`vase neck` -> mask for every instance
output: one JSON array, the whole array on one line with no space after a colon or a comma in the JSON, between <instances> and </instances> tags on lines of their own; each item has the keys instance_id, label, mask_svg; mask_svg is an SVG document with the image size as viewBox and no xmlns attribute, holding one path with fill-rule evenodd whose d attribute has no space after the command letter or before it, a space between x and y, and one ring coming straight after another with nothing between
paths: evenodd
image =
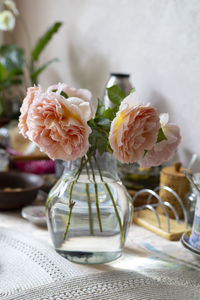
<instances>
[{"instance_id":1,"label":"vase neck","mask_svg":"<svg viewBox=\"0 0 200 300\"><path fill-rule=\"evenodd\" d=\"M64 163L64 171L63 176L71 177L75 179L77 179L78 174L81 180L82 175L84 175L85 180L94 181L105 181L106 179L110 181L118 181L119 179L118 177L116 161L113 156L109 153L103 153L102 155L96 154L95 156L91 156L90 158L86 157L76 160L72 161L68 161Z\"/></svg>"}]
</instances>

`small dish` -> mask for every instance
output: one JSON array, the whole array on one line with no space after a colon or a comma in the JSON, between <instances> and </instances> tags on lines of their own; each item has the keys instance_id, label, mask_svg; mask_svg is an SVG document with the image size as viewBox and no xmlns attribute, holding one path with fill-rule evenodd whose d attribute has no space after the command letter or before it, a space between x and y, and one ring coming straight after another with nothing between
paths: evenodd
<instances>
[{"instance_id":1,"label":"small dish","mask_svg":"<svg viewBox=\"0 0 200 300\"><path fill-rule=\"evenodd\" d=\"M181 238L181 242L184 247L199 258L200 258L200 251L197 251L199 250L190 245L189 240L190 234L191 236L191 231L187 231L189 232L183 234Z\"/></svg>"},{"instance_id":2,"label":"small dish","mask_svg":"<svg viewBox=\"0 0 200 300\"><path fill-rule=\"evenodd\" d=\"M26 206L28 207L23 208L21 213L23 218L24 218L33 223L39 225L46 226L46 222L45 207L43 206Z\"/></svg>"},{"instance_id":3,"label":"small dish","mask_svg":"<svg viewBox=\"0 0 200 300\"><path fill-rule=\"evenodd\" d=\"M44 184L44 180L38 175L20 172L10 171L6 172L0 172L0 210L4 210L13 209L19 208L29 204L34 201L37 195L38 191Z\"/></svg>"}]
</instances>

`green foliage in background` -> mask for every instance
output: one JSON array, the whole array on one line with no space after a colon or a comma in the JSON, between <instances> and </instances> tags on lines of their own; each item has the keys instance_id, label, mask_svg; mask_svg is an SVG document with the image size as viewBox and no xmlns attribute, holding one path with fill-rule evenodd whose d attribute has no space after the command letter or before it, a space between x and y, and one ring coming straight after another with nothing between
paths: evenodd
<instances>
[{"instance_id":1,"label":"green foliage in background","mask_svg":"<svg viewBox=\"0 0 200 300\"><path fill-rule=\"evenodd\" d=\"M22 87L26 90L27 85L31 85L38 84L41 73L51 64L58 61L58 58L54 58L48 61L41 65L39 63L39 58L45 48L49 43L53 37L58 31L62 24L61 22L55 22L36 42L34 46L30 51L29 55L25 53L23 48L15 44L10 44L4 45L0 47L0 117L5 116L6 112L6 96L10 88L17 85Z\"/></svg>"},{"instance_id":2,"label":"green foliage in background","mask_svg":"<svg viewBox=\"0 0 200 300\"><path fill-rule=\"evenodd\" d=\"M30 76L32 84L37 84L38 82L38 76L52 63L59 60L56 58L54 58L45 63L41 66L39 67L37 66L37 62L41 53L42 53L44 49L51 40L54 34L57 33L62 24L61 22L56 22L44 33L36 43L36 44L31 52L30 70Z\"/></svg>"},{"instance_id":3,"label":"green foliage in background","mask_svg":"<svg viewBox=\"0 0 200 300\"><path fill-rule=\"evenodd\" d=\"M24 54L24 50L16 45L4 45L0 47L0 116L4 116L6 109L6 98L5 93L10 87L18 85L23 85L23 80L25 63Z\"/></svg>"}]
</instances>

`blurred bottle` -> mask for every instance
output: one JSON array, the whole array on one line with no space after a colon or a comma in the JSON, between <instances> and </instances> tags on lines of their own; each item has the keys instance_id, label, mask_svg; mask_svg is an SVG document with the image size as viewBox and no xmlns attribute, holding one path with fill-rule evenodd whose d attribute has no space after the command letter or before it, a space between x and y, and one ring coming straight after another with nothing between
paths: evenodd
<instances>
[{"instance_id":1,"label":"blurred bottle","mask_svg":"<svg viewBox=\"0 0 200 300\"><path fill-rule=\"evenodd\" d=\"M133 87L129 79L130 77L130 75L129 74L117 73L112 73L111 72L110 77L106 85L105 91L103 99L103 104L104 104L106 109L110 107L111 108L113 108L114 104L109 100L107 93L107 88L108 88L114 85L118 85L123 91L124 89L125 94L128 95Z\"/></svg>"}]
</instances>

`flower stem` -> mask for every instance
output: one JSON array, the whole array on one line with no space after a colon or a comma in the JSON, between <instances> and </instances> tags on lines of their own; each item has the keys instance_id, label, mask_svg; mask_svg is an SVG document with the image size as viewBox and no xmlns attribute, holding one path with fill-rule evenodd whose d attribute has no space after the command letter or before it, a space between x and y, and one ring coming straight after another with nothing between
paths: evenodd
<instances>
[{"instance_id":1,"label":"flower stem","mask_svg":"<svg viewBox=\"0 0 200 300\"><path fill-rule=\"evenodd\" d=\"M93 217L92 213L91 200L89 190L89 185L90 184L86 183L85 188L86 188L86 192L88 201L88 206L89 218L90 234L92 235L94 234L93 225Z\"/></svg>"},{"instance_id":2,"label":"flower stem","mask_svg":"<svg viewBox=\"0 0 200 300\"><path fill-rule=\"evenodd\" d=\"M88 166L86 162L86 170L88 177L89 181L90 180L90 176Z\"/></svg>"},{"instance_id":3,"label":"flower stem","mask_svg":"<svg viewBox=\"0 0 200 300\"><path fill-rule=\"evenodd\" d=\"M68 200L69 212L64 233L64 240L65 240L67 235L70 223L71 218L72 210L75 204L75 202L70 200L72 200L72 193L74 185L77 181L78 180L82 170L85 165L86 163L87 165L88 160L85 159L85 157L84 156L81 160L80 166L78 170L75 174L75 178L76 177L74 181L70 184ZM83 164L84 159L86 161Z\"/></svg>"},{"instance_id":4,"label":"flower stem","mask_svg":"<svg viewBox=\"0 0 200 300\"><path fill-rule=\"evenodd\" d=\"M89 218L90 232L92 236L94 234L93 223L93 216L92 212L91 201L89 189L89 184L86 184L86 192L88 200L88 206L89 214ZM86 165L85 165L88 178L90 181L90 177L89 170L86 162Z\"/></svg>"},{"instance_id":5,"label":"flower stem","mask_svg":"<svg viewBox=\"0 0 200 300\"><path fill-rule=\"evenodd\" d=\"M119 214L116 204L110 189L107 183L105 183L105 186L107 189L113 204L114 209L117 217L120 229L121 237L122 244L124 244L125 239L124 238L124 233L123 228Z\"/></svg>"},{"instance_id":6,"label":"flower stem","mask_svg":"<svg viewBox=\"0 0 200 300\"><path fill-rule=\"evenodd\" d=\"M103 230L102 231L102 226L100 214L99 204L98 195L98 190L96 181L95 176L94 170L92 164L91 159L89 159L89 162L92 173L93 181L94 181L95 195L96 209L97 213L97 217L99 225L99 229L101 233Z\"/></svg>"},{"instance_id":7,"label":"flower stem","mask_svg":"<svg viewBox=\"0 0 200 300\"><path fill-rule=\"evenodd\" d=\"M52 196L48 196L48 197L45 204L46 210L49 204L53 198L54 195L50 195Z\"/></svg>"},{"instance_id":8,"label":"flower stem","mask_svg":"<svg viewBox=\"0 0 200 300\"><path fill-rule=\"evenodd\" d=\"M96 165L98 169L101 181L104 182L103 177L101 171L101 169L95 155L93 155Z\"/></svg>"},{"instance_id":9,"label":"flower stem","mask_svg":"<svg viewBox=\"0 0 200 300\"><path fill-rule=\"evenodd\" d=\"M73 188L75 182L74 181L72 182L71 183L69 191L69 197L68 195L69 199L68 200L69 212L66 225L64 235L64 240L65 240L68 230L70 223L71 216L73 207L75 204L75 202L73 201L71 201L72 196L72 192Z\"/></svg>"},{"instance_id":10,"label":"flower stem","mask_svg":"<svg viewBox=\"0 0 200 300\"><path fill-rule=\"evenodd\" d=\"M117 217L120 229L122 244L124 244L124 239L125 241L123 227L121 221L117 207L111 191L110 188L107 183L104 183L105 186L110 196L111 200L113 204L114 209L116 214L116 218ZM100 177L102 182L104 182L100 167L97 160L95 155L93 156L97 167L99 172Z\"/></svg>"}]
</instances>

